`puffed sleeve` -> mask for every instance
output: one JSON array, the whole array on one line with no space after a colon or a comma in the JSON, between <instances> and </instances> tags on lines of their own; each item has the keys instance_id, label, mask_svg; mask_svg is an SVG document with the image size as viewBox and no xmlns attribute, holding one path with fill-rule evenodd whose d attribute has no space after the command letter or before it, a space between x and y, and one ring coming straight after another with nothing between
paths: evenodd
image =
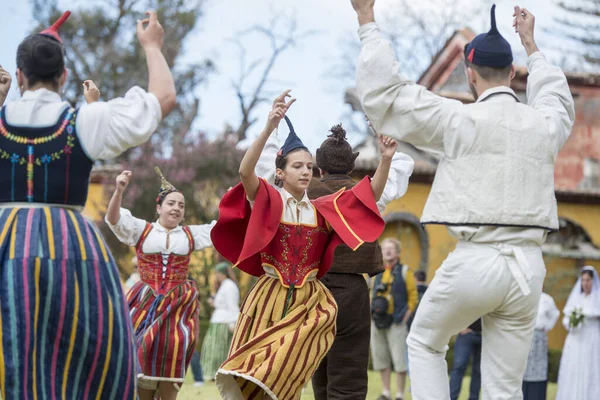
<instances>
[{"instance_id":1,"label":"puffed sleeve","mask_svg":"<svg viewBox=\"0 0 600 400\"><path fill-rule=\"evenodd\" d=\"M137 146L147 141L155 131L162 117L160 105L155 95L136 86L132 88L121 98L117 98L104 102L98 102L84 105L79 109L76 124L77 133L83 148L88 156L94 160L110 159L119 155L129 148Z\"/></svg>"},{"instance_id":2,"label":"puffed sleeve","mask_svg":"<svg viewBox=\"0 0 600 400\"><path fill-rule=\"evenodd\" d=\"M147 223L145 220L134 217L128 209L122 208L120 210L120 217L116 225L112 225L105 217L105 221L111 230L120 241L130 246L135 246L139 240Z\"/></svg>"}]
</instances>

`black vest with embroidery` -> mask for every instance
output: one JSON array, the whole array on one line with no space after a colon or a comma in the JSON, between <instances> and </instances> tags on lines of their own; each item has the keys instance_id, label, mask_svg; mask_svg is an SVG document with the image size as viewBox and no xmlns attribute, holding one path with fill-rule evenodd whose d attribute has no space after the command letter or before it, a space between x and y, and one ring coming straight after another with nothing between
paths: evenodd
<instances>
[{"instance_id":1,"label":"black vest with embroidery","mask_svg":"<svg viewBox=\"0 0 600 400\"><path fill-rule=\"evenodd\" d=\"M72 108L67 108L54 126L46 127L14 126L6 123L6 106L0 110L0 178L0 203L19 202L59 204L78 206L84 206L87 198L89 180L93 162L84 152L76 132L76 121L77 111Z\"/></svg>"}]
</instances>

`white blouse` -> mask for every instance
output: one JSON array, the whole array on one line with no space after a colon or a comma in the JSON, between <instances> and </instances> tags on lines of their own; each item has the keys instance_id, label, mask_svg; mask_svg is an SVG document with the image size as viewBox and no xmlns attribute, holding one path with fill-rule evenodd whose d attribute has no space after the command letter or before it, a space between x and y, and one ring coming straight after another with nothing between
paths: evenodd
<instances>
[{"instance_id":1,"label":"white blouse","mask_svg":"<svg viewBox=\"0 0 600 400\"><path fill-rule=\"evenodd\" d=\"M114 158L129 148L137 146L147 141L154 132L162 118L162 114L160 104L156 96L136 86L130 89L123 98L116 98L108 101L82 105L79 110L76 122L76 129L78 137L85 152L93 160L98 160ZM59 94L44 88L24 92L21 98L6 104L6 119L9 125L35 127L46 127L56 124L61 114L70 106L68 102L62 100Z\"/></svg>"},{"instance_id":2,"label":"white blouse","mask_svg":"<svg viewBox=\"0 0 600 400\"><path fill-rule=\"evenodd\" d=\"M221 283L219 288L213 299L215 309L211 317L210 323L225 323L233 326L237 321L240 310L239 306L240 294L238 287L231 279L226 279Z\"/></svg>"},{"instance_id":3,"label":"white blouse","mask_svg":"<svg viewBox=\"0 0 600 400\"><path fill-rule=\"evenodd\" d=\"M548 332L553 329L558 319L560 312L556 306L555 302L551 296L547 294L542 292L539 304L538 312L536 320L535 329L538 330L543 330L544 332Z\"/></svg>"},{"instance_id":4,"label":"white blouse","mask_svg":"<svg viewBox=\"0 0 600 400\"><path fill-rule=\"evenodd\" d=\"M283 211L281 219L281 222L288 223L299 223L305 225L315 226L317 222L317 216L315 207L310 201L305 190L303 198L299 201L294 198L291 194L284 189L273 185L274 188L280 193L283 204ZM249 201L251 207L254 207L254 201Z\"/></svg>"},{"instance_id":5,"label":"white blouse","mask_svg":"<svg viewBox=\"0 0 600 400\"><path fill-rule=\"evenodd\" d=\"M142 246L142 252L150 254L155 253L185 255L189 253L189 241L187 236L180 225L170 232L157 221L152 223L153 228L148 235ZM114 225L110 224L105 217L105 221L117 238L122 242L130 246L135 246L138 242L146 226L146 221L133 216L129 210L121 207L119 221ZM188 226L194 239L195 245L194 250L199 250L211 246L210 232L216 221L213 221L209 224ZM169 248L166 247L167 241L167 233L169 233Z\"/></svg>"}]
</instances>

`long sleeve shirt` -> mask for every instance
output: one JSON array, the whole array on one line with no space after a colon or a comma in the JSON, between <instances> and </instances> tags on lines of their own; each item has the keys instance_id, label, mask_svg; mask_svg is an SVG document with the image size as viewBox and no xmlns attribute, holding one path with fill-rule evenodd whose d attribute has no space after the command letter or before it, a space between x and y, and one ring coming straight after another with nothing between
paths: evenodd
<instances>
[{"instance_id":1,"label":"long sleeve shirt","mask_svg":"<svg viewBox=\"0 0 600 400\"><path fill-rule=\"evenodd\" d=\"M482 93L474 104L466 104L440 96L413 82L403 75L391 45L382 35L375 23L362 25L359 31L362 47L357 68L357 91L362 105L369 119L377 132L408 142L440 158L435 180L421 219L422 223L433 223L457 226L480 225L558 229L558 221L554 191L554 162L560 149L568 138L575 119L574 102L564 73L557 67L550 65L540 51L528 57L527 105L518 102L512 89L502 86L492 88ZM520 238L520 232L510 232Z\"/></svg>"},{"instance_id":2,"label":"long sleeve shirt","mask_svg":"<svg viewBox=\"0 0 600 400\"><path fill-rule=\"evenodd\" d=\"M180 225L169 231L157 221L152 223L153 227L143 243L142 250L145 253L155 253L185 255L189 253L189 241L187 236ZM147 224L145 220L134 217L129 210L121 207L119 221L114 226L105 219L109 227L121 242L130 246L136 246ZM199 250L211 246L210 231L217 221L213 221L209 224L199 225L188 225L194 239L194 249ZM166 246L167 242L167 234L169 237L169 247Z\"/></svg>"},{"instance_id":3,"label":"long sleeve shirt","mask_svg":"<svg viewBox=\"0 0 600 400\"><path fill-rule=\"evenodd\" d=\"M93 160L98 160L114 158L126 150L146 142L155 131L162 117L160 103L154 94L147 92L137 86L132 88L121 98L116 98L108 101L82 105L77 113L76 130L81 144L88 157ZM70 107L69 103L62 100L59 94L44 88L33 91L26 91L19 99L6 104L6 114L7 122L12 125L39 127L51 126L55 124L64 110Z\"/></svg>"}]
</instances>

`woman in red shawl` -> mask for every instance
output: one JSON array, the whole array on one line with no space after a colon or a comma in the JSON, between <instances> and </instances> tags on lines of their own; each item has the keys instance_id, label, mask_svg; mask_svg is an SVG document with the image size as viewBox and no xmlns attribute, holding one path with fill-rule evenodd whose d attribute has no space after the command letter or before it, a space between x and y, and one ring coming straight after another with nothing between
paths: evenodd
<instances>
[{"instance_id":1,"label":"woman in red shawl","mask_svg":"<svg viewBox=\"0 0 600 400\"><path fill-rule=\"evenodd\" d=\"M368 176L353 188L311 201L306 194L313 172L313 157L296 134L285 113L296 99L286 101L290 91L286 91L275 100L264 130L246 153L240 165L241 182L224 196L219 207L220 216L211 233L213 244L220 253L242 270L259 278L243 303L228 358L217 372L216 383L224 399L299 399L302 390L329 349L335 336L336 304L330 292L319 280L329 269L336 246L343 243L356 250L364 242L377 240L385 227L376 204L383 191L396 145L392 139L380 137L382 159L372 181ZM254 171L266 141L284 117L290 129L290 133L276 160L277 187L257 177Z\"/></svg>"}]
</instances>

